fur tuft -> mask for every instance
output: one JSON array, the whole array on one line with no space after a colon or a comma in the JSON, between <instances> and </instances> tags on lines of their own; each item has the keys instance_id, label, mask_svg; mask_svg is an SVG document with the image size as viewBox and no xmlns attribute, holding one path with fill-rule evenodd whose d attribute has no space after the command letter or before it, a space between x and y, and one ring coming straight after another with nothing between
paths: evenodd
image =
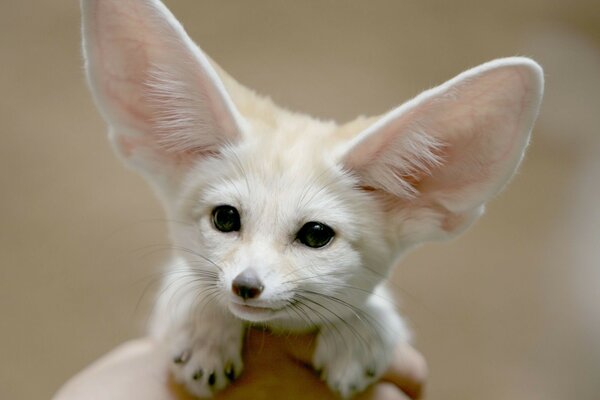
<instances>
[{"instance_id":1,"label":"fur tuft","mask_svg":"<svg viewBox=\"0 0 600 400\"><path fill-rule=\"evenodd\" d=\"M193 90L188 82L180 78L184 74L176 69L168 69L153 65L148 74L149 78L145 83L147 102L156 110L151 119L151 124L157 136L157 144L169 152L174 153L201 153L218 148L220 143L214 144L215 138L219 138L218 125L208 105L210 101L204 91Z\"/></svg>"},{"instance_id":2,"label":"fur tuft","mask_svg":"<svg viewBox=\"0 0 600 400\"><path fill-rule=\"evenodd\" d=\"M384 152L374 162L367 171L363 178L367 183L371 183L375 186L400 198L413 199L419 194L418 183L426 176L430 176L435 168L441 166L443 162L442 151L444 146L440 140L423 132L413 130L395 138Z\"/></svg>"}]
</instances>

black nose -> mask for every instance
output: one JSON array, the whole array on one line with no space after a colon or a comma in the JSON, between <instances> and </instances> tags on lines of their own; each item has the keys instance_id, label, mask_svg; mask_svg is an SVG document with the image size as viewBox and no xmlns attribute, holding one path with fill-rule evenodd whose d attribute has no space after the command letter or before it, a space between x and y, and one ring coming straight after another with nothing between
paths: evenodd
<instances>
[{"instance_id":1,"label":"black nose","mask_svg":"<svg viewBox=\"0 0 600 400\"><path fill-rule=\"evenodd\" d=\"M262 292L264 288L263 284L258 277L255 271L249 268L245 270L237 276L235 278L232 283L232 291L238 296L245 300L259 297Z\"/></svg>"}]
</instances>

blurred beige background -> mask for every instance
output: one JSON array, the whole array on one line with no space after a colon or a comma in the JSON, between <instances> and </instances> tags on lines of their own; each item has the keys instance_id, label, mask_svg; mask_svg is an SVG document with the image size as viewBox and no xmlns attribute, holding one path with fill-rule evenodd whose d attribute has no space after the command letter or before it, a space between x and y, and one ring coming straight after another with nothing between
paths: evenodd
<instances>
[{"instance_id":1,"label":"blurred beige background","mask_svg":"<svg viewBox=\"0 0 600 400\"><path fill-rule=\"evenodd\" d=\"M291 108L344 121L360 113L378 114L471 66L499 56L529 55L546 68L547 94L528 157L511 187L490 205L487 215L466 235L450 243L427 245L408 257L394 275L404 310L416 333L416 343L428 359L431 371L428 399L594 400L600 398L600 4L597 0L410 1L406 0L216 1L172 0L166 2L183 22L191 35L212 57L241 82ZM65 379L116 344L142 334L157 268L165 255L155 247L166 243L161 209L145 184L113 157L105 136L105 126L93 106L83 79L79 43L79 10L76 0L3 1L0 9L0 398L13 400L48 399Z\"/></svg>"}]
</instances>

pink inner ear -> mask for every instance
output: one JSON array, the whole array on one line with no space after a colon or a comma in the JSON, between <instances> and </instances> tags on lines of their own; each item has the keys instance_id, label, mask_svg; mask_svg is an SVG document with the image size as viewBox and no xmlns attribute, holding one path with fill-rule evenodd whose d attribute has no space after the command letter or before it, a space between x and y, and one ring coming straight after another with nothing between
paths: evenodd
<instances>
[{"instance_id":1,"label":"pink inner ear","mask_svg":"<svg viewBox=\"0 0 600 400\"><path fill-rule=\"evenodd\" d=\"M524 114L531 114L532 84L527 69L517 66L509 66L490 70L449 84L433 91L432 95L416 107L401 123L406 131L424 132L439 141L438 155L441 162L417 174L409 174L408 182L420 193L419 198L441 204L450 210L458 212L481 205L500 189L512 174L522 155L528 139L532 117Z\"/></svg>"},{"instance_id":2,"label":"pink inner ear","mask_svg":"<svg viewBox=\"0 0 600 400\"><path fill-rule=\"evenodd\" d=\"M513 173L521 158L541 99L541 69L530 60L515 58L488 63L460 75L447 83L426 92L388 114L358 137L345 159L346 166L358 172L366 185L396 195L399 200L413 204L436 204L453 213L460 213L478 207L499 191Z\"/></svg>"},{"instance_id":3,"label":"pink inner ear","mask_svg":"<svg viewBox=\"0 0 600 400\"><path fill-rule=\"evenodd\" d=\"M239 124L240 118L208 59L191 41L183 29L161 2L150 0L143 1L125 0L98 0L83 2L84 30L84 46L87 62L88 76L99 106L113 129L124 156L147 151L149 160L158 157L166 159L170 157L179 160L214 152L226 142L237 140L240 133ZM124 135L135 136L135 139L118 137Z\"/></svg>"},{"instance_id":4,"label":"pink inner ear","mask_svg":"<svg viewBox=\"0 0 600 400\"><path fill-rule=\"evenodd\" d=\"M139 2L124 1L117 6L114 1L95 1L93 5L91 27L94 40L89 42L93 50L88 52L91 58L89 67L97 70L92 77L96 79L95 85L112 105L111 110L117 119L126 121L127 125L132 125L136 128L145 130L149 128L152 113L144 99L144 83L148 78L149 65L147 50L147 44L142 39L147 36L143 15L146 13L140 7L148 7Z\"/></svg>"},{"instance_id":5,"label":"pink inner ear","mask_svg":"<svg viewBox=\"0 0 600 400\"><path fill-rule=\"evenodd\" d=\"M521 71L517 68L504 68L491 71L481 77L477 77L460 85L451 93L452 97L435 105L433 110L429 112L423 124L429 128L431 133L445 144L442 155L443 163L421 181L419 189L424 195L437 197L445 203L463 208L466 204L469 208L477 204L481 204L498 191L515 169L526 144L530 128L523 116L528 107L526 100L530 97L531 85Z\"/></svg>"}]
</instances>

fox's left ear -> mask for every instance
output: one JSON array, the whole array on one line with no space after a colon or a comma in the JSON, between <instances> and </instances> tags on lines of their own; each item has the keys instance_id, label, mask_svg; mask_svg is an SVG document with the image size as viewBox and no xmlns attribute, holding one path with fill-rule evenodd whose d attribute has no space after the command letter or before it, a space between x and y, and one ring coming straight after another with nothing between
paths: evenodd
<instances>
[{"instance_id":1,"label":"fox's left ear","mask_svg":"<svg viewBox=\"0 0 600 400\"><path fill-rule=\"evenodd\" d=\"M379 194L402 232L396 232L410 242L449 236L465 229L482 213L485 202L500 191L514 173L523 156L540 106L543 90L543 72L540 66L531 59L516 57L496 60L467 71L438 87L424 92L412 100L385 115L373 125L358 135L349 145L343 157L344 166L358 176L364 189Z\"/></svg>"}]
</instances>

